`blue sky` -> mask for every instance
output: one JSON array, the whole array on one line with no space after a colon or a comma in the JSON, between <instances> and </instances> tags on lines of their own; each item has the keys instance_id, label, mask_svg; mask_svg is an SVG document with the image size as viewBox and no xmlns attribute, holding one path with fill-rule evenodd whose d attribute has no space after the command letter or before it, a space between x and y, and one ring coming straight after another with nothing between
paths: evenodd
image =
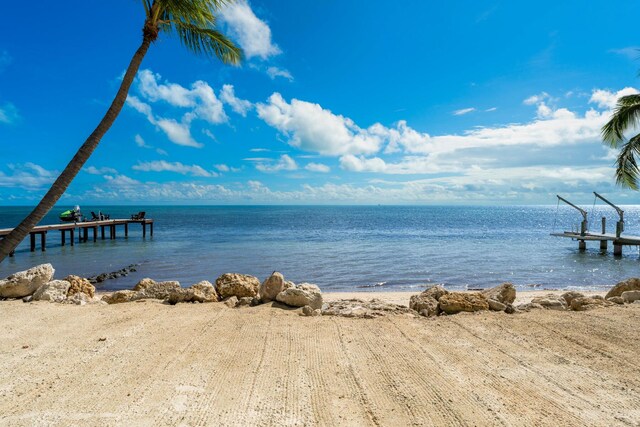
<instances>
[{"instance_id":1,"label":"blue sky","mask_svg":"<svg viewBox=\"0 0 640 427\"><path fill-rule=\"evenodd\" d=\"M629 20L640 13L637 1L540 2L475 1L435 2L342 1L242 0L220 12L220 28L243 48L247 59L237 68L192 55L165 34L150 48L123 112L65 195L62 203L289 204L552 204L557 192L582 203L591 203L594 189L622 203L640 203L639 194L613 185L613 154L600 143L599 132L619 96L637 92L640 43ZM0 33L0 199L0 204L35 204L101 118L117 89L119 80L140 40L143 12L140 2L129 0L103 3L72 0L57 4L54 24L49 9L22 2L7 3Z\"/></svg>"}]
</instances>

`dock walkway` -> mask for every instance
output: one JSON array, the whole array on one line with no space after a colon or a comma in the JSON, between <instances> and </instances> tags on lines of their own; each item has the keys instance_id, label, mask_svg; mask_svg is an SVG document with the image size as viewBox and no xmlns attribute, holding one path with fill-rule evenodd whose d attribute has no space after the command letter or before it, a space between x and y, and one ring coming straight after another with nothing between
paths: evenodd
<instances>
[{"instance_id":1,"label":"dock walkway","mask_svg":"<svg viewBox=\"0 0 640 427\"><path fill-rule=\"evenodd\" d=\"M30 251L34 252L36 248L36 236L40 235L40 245L42 251L46 251L47 233L50 231L60 231L61 246L65 246L68 231L70 246L74 245L76 230L78 243L87 242L89 238L89 230L92 230L92 237L94 242L97 241L99 228L102 241L106 238L106 229L109 229L109 239L116 239L117 226L123 226L124 230L124 236L128 238L129 224L137 223L141 224L143 237L146 237L147 229L147 225L149 225L150 236L153 236L153 229L154 219L113 219L107 220L66 223L47 225L42 225L34 227L30 233ZM4 229L0 229L0 238L2 238L11 232L14 228L8 228ZM14 251L9 255L14 257Z\"/></svg>"},{"instance_id":2,"label":"dock walkway","mask_svg":"<svg viewBox=\"0 0 640 427\"><path fill-rule=\"evenodd\" d=\"M607 244L609 241L613 242L614 250L614 255L622 255L622 246L640 246L640 236L624 235L626 236L607 233L593 233L585 232L585 233L565 231L561 233L551 233L551 236L568 238L579 241L579 250L586 250L586 241L600 241L600 249L605 250L607 249Z\"/></svg>"}]
</instances>

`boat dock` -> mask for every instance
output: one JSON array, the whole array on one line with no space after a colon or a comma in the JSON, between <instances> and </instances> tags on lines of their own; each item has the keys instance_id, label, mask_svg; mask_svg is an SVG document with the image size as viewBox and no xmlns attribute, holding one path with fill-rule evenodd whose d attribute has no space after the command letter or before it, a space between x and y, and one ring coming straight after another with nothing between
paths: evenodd
<instances>
[{"instance_id":1,"label":"boat dock","mask_svg":"<svg viewBox=\"0 0 640 427\"><path fill-rule=\"evenodd\" d=\"M153 236L153 230L154 220L145 218L143 219L115 219L56 224L50 225L42 225L34 227L30 233L30 251L34 252L36 249L37 236L39 236L41 251L46 251L47 233L58 231L60 232L60 241L62 246L66 246L67 236L68 232L70 246L74 246L76 231L78 244L89 240L89 230L92 230L92 238L94 242L98 240L98 229L100 229L100 236L103 241L106 237L106 231L108 228L108 235L110 240L115 240L118 226L123 226L124 237L128 237L129 227L130 224L141 224L143 239L147 235L147 225L149 225L150 236ZM10 228L6 229L0 229L0 238L2 238L10 233L13 229ZM9 255L14 257L14 251Z\"/></svg>"},{"instance_id":2,"label":"boat dock","mask_svg":"<svg viewBox=\"0 0 640 427\"><path fill-rule=\"evenodd\" d=\"M640 236L622 235L624 228L624 212L621 208L614 204L598 193L594 192L595 198L603 201L614 209L617 213L619 217L616 223L616 234L606 233L606 217L601 217L601 233L593 233L588 231L588 212L558 195L557 194L558 202L563 202L580 212L583 218L578 231L565 231L561 233L551 233L551 236L559 237L570 238L579 242L578 250L582 251L586 250L586 241L599 241L601 250L606 252L609 241L613 242L613 252L614 256L622 256L622 246L640 246Z\"/></svg>"}]
</instances>

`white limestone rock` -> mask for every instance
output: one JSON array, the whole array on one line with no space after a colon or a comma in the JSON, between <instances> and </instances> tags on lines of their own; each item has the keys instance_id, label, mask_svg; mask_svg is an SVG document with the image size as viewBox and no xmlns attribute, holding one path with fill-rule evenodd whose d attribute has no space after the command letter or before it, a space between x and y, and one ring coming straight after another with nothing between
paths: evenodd
<instances>
[{"instance_id":1,"label":"white limestone rock","mask_svg":"<svg viewBox=\"0 0 640 427\"><path fill-rule=\"evenodd\" d=\"M18 272L0 281L0 297L7 298L20 298L31 295L39 288L53 279L55 270L51 264L43 264L24 271Z\"/></svg>"}]
</instances>

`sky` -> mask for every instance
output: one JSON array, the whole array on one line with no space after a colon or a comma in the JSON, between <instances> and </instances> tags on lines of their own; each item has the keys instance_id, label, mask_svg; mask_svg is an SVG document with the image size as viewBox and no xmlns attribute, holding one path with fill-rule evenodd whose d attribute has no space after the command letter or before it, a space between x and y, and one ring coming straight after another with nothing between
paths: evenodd
<instances>
[{"instance_id":1,"label":"sky","mask_svg":"<svg viewBox=\"0 0 640 427\"><path fill-rule=\"evenodd\" d=\"M640 204L640 193L614 186L614 152L602 144L600 133L619 97L640 89L640 41L629 19L640 14L638 1L450 1L356 1L240 0L218 12L218 28L244 50L245 58L240 67L193 55L163 32L148 51L121 114L60 201L64 204L494 204L556 204L556 193L578 203L592 203L594 190L621 204ZM34 205L105 114L134 51L139 47L144 14L140 0L105 2L71 0L57 3L54 22L49 8L34 8L33 2L11 2L5 5L0 35L0 205Z\"/></svg>"}]
</instances>

